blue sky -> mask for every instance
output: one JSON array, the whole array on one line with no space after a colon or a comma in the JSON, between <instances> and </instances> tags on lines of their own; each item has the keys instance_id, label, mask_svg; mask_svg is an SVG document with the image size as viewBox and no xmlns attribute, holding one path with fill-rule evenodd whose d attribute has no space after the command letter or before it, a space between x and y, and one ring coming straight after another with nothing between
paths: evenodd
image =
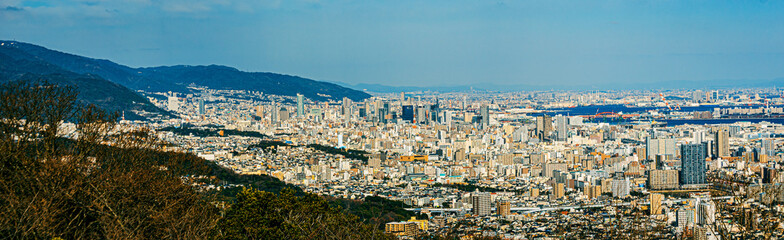
<instances>
[{"instance_id":1,"label":"blue sky","mask_svg":"<svg viewBox=\"0 0 784 240\"><path fill-rule=\"evenodd\" d=\"M329 81L424 86L493 83L503 85L557 85L627 83L652 83L677 80L772 79L784 77L784 1L705 0L701 1L637 0L581 1L486 1L482 0L418 1L348 1L291 0L285 1L186 0L132 0L42 1L0 0L0 39L24 41L71 53L110 60L134 67L187 64L191 65L214 64L228 65L247 71L276 72Z\"/></svg>"}]
</instances>

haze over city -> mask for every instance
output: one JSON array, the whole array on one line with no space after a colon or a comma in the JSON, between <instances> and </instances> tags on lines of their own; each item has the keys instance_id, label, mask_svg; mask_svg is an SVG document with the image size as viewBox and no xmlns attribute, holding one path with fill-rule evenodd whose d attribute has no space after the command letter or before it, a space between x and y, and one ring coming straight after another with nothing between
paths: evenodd
<instances>
[{"instance_id":1,"label":"haze over city","mask_svg":"<svg viewBox=\"0 0 784 240\"><path fill-rule=\"evenodd\" d=\"M240 1L218 0L181 1L177 0L153 1L37 1L1 0L0 5L0 38L35 43L75 54L110 60L134 67L166 65L226 65L252 72L277 72L325 81L352 84L379 84L395 86L479 85L483 84L544 86L551 88L581 86L601 88L612 87L614 83L654 83L668 81L745 80L772 80L784 77L784 4L780 1L403 1Z\"/></svg>"},{"instance_id":2,"label":"haze over city","mask_svg":"<svg viewBox=\"0 0 784 240\"><path fill-rule=\"evenodd\" d=\"M66 0L60 1L0 0L0 239L340 239L411 240L692 239L702 240L784 239L784 6L784 1L661 1L633 0L575 1L406 1Z\"/></svg>"}]
</instances>

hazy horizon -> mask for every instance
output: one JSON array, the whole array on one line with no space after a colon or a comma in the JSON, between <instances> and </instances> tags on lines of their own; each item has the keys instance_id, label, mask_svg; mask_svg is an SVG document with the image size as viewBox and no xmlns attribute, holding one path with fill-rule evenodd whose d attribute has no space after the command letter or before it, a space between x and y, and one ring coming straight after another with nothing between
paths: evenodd
<instances>
[{"instance_id":1,"label":"hazy horizon","mask_svg":"<svg viewBox=\"0 0 784 240\"><path fill-rule=\"evenodd\" d=\"M700 81L724 79L776 79L784 77L784 15L784 2L770 1L737 2L733 1L606 1L589 3L564 1L449 1L425 2L403 1L389 2L347 1L266 1L259 3L224 0L202 1L36 1L0 0L0 38L26 42L69 53L108 60L134 67L146 67L164 65L225 65L252 72L271 72L294 75L330 82L400 86L476 85L486 83L497 85L603 85L615 83L648 84L671 81Z\"/></svg>"}]
</instances>

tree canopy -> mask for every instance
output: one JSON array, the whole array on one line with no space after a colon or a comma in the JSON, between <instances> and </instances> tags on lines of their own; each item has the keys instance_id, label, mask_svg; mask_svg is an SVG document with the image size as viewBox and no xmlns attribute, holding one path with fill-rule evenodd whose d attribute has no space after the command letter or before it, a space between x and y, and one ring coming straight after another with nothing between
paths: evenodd
<instances>
[{"instance_id":1,"label":"tree canopy","mask_svg":"<svg viewBox=\"0 0 784 240\"><path fill-rule=\"evenodd\" d=\"M0 85L0 190L0 237L14 239L284 239L390 239L391 237L357 217L329 203L325 198L303 192L298 188L266 175L241 175L191 154L164 151L165 142L160 141L149 129L125 129L116 125L117 114L106 113L94 105L78 105L74 88L33 81L17 81ZM224 188L219 192L198 190L206 178L206 183L221 186L239 184L252 188Z\"/></svg>"}]
</instances>

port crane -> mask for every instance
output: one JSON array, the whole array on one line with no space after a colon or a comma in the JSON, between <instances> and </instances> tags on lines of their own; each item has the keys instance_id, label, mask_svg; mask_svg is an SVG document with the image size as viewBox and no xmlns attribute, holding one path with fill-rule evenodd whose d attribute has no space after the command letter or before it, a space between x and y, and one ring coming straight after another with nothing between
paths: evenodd
<instances>
[{"instance_id":1,"label":"port crane","mask_svg":"<svg viewBox=\"0 0 784 240\"><path fill-rule=\"evenodd\" d=\"M666 100L665 95L664 97L663 93L659 93L659 95L661 98L662 102L664 102L668 109L671 111L673 110L672 108Z\"/></svg>"}]
</instances>

